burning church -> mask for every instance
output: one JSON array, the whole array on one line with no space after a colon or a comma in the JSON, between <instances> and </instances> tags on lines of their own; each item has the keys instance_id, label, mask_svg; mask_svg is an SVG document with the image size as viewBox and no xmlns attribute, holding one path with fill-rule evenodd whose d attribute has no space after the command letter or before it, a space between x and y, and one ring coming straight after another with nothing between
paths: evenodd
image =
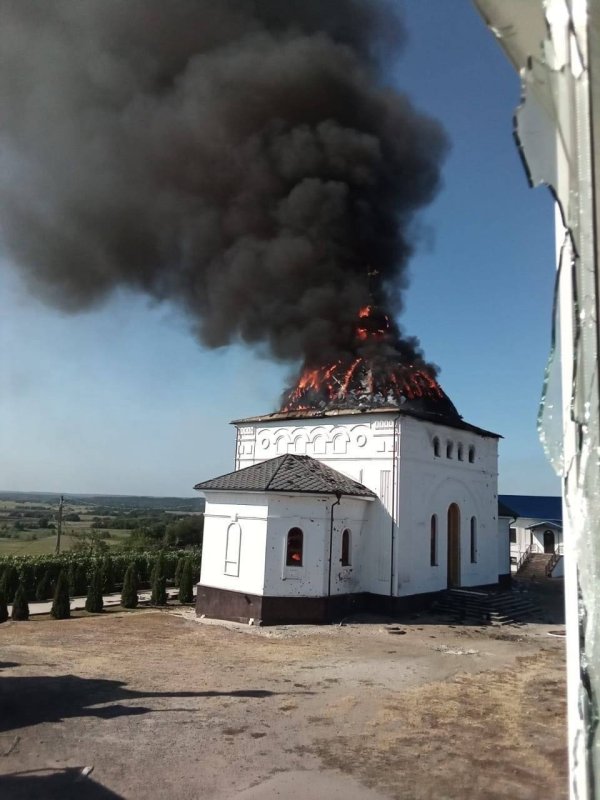
<instances>
[{"instance_id":1,"label":"burning church","mask_svg":"<svg viewBox=\"0 0 600 800\"><path fill-rule=\"evenodd\" d=\"M211 615L264 621L322 619L339 609L374 602L400 603L452 586L492 584L509 569L497 535L497 435L465 423L438 383L436 369L425 360L417 341L398 327L418 212L435 197L448 144L445 131L390 82L406 35L396 4L387 0L305 0L301 3L278 0L161 0L48 3L5 2L0 42L6 56L0 76L3 119L0 142L7 169L0 171L0 237L4 251L36 295L66 312L94 309L115 294L136 291L179 310L205 348L241 343L303 368L275 414L237 421L236 472L198 485L208 500L198 611Z\"/></svg>"},{"instance_id":2,"label":"burning church","mask_svg":"<svg viewBox=\"0 0 600 800\"><path fill-rule=\"evenodd\" d=\"M497 488L498 435L465 422L438 383L432 369L423 363L410 363L398 349L395 328L386 315L369 306L359 311L354 337L354 352L345 360L304 370L276 413L234 421L237 432L235 472L196 485L207 499L201 580L198 586L197 613L211 617L267 623L323 621L360 608L392 609L421 604L448 587L470 587L496 584L510 575L508 537L499 531Z\"/></svg>"}]
</instances>

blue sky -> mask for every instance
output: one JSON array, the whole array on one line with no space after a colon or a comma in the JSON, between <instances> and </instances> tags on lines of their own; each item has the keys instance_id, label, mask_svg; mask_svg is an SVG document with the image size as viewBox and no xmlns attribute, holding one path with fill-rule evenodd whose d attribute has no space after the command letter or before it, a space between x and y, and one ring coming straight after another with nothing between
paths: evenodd
<instances>
[{"instance_id":1,"label":"blue sky","mask_svg":"<svg viewBox=\"0 0 600 800\"><path fill-rule=\"evenodd\" d=\"M466 421L503 434L500 450L500 492L518 494L558 494L560 485L544 456L536 433L536 415L549 344L554 268L553 205L548 191L529 189L512 136L512 115L520 95L518 78L468 0L407 0L403 5L410 40L388 80L408 93L418 107L441 120L453 144L444 169L444 186L436 200L423 214L421 243L411 265L412 278L401 323L406 331L419 337L428 358L441 366L440 382ZM234 418L275 410L288 370L238 346L214 352L201 349L174 308L149 303L146 298L122 293L91 314L68 316L47 308L33 297L5 261L0 274L0 346L4 355L0 399L0 489L111 493L191 495L193 483L233 468L234 431L227 423Z\"/></svg>"}]
</instances>

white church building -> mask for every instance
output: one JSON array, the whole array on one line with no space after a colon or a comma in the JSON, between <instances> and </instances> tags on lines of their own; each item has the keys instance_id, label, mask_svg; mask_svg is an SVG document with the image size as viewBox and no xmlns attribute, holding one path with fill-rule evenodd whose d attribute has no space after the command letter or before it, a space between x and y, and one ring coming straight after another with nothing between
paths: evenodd
<instances>
[{"instance_id":1,"label":"white church building","mask_svg":"<svg viewBox=\"0 0 600 800\"><path fill-rule=\"evenodd\" d=\"M196 485L206 498L202 567L197 592L197 614L209 617L259 623L315 622L338 618L355 609L388 610L426 606L440 591L460 587L488 587L510 579L509 520L498 519L498 435L464 422L461 417L407 407L357 408L282 412L234 421L237 431L235 472Z\"/></svg>"}]
</instances>

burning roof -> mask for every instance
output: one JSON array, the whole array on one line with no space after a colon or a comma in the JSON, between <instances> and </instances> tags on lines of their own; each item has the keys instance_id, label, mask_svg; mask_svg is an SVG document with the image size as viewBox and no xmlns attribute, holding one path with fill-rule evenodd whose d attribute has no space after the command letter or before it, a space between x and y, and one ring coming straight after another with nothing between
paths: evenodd
<instances>
[{"instance_id":1,"label":"burning roof","mask_svg":"<svg viewBox=\"0 0 600 800\"><path fill-rule=\"evenodd\" d=\"M314 366L306 364L295 383L284 395L280 411L267 415L239 420L234 423L275 421L381 412L402 413L487 436L499 436L465 422L437 381L435 368L416 355L414 350L406 350L395 323L380 309L372 304L359 309L355 326L353 346L347 354L330 363Z\"/></svg>"},{"instance_id":2,"label":"burning roof","mask_svg":"<svg viewBox=\"0 0 600 800\"><path fill-rule=\"evenodd\" d=\"M351 353L331 363L314 367L305 367L296 384L284 397L281 410L285 412L311 410L331 410L411 407L421 411L461 419L459 414L436 380L434 368L413 355L403 352L397 328L387 315L372 304L359 309L354 336L354 346Z\"/></svg>"}]
</instances>

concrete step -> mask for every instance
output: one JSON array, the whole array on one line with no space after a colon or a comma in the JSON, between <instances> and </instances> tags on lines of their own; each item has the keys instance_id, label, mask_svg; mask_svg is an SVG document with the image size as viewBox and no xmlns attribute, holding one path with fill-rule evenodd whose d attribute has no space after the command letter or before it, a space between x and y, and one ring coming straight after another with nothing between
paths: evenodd
<instances>
[{"instance_id":1,"label":"concrete step","mask_svg":"<svg viewBox=\"0 0 600 800\"><path fill-rule=\"evenodd\" d=\"M541 610L534 606L528 598L522 594L513 592L490 592L472 591L461 589L453 589L446 592L435 604L435 610L464 621L469 620L486 621L496 624L508 624L523 620Z\"/></svg>"}]
</instances>

